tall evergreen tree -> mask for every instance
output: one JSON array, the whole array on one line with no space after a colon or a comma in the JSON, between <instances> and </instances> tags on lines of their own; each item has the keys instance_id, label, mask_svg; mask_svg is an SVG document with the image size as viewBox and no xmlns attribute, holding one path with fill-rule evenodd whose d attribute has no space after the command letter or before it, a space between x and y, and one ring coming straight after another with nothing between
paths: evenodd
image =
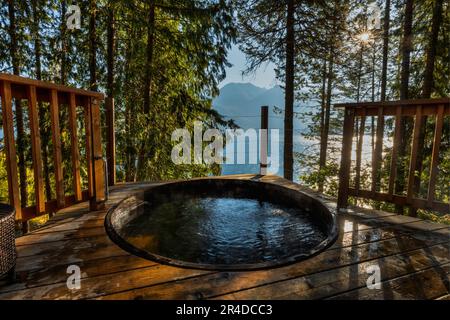
<instances>
[{"instance_id":1,"label":"tall evergreen tree","mask_svg":"<svg viewBox=\"0 0 450 320\"><path fill-rule=\"evenodd\" d=\"M18 98L15 101L17 141L18 167L20 182L20 198L22 207L26 207L28 203L27 176L26 171L25 153L26 153L25 139L24 118L22 103ZM15 0L8 0L9 24L9 33L10 41L9 52L11 59L12 70L14 75L20 75L21 71L22 61L21 62L20 47L18 41L18 37L17 33L21 31L17 22L17 16L16 12L17 8L17 4Z\"/></svg>"}]
</instances>

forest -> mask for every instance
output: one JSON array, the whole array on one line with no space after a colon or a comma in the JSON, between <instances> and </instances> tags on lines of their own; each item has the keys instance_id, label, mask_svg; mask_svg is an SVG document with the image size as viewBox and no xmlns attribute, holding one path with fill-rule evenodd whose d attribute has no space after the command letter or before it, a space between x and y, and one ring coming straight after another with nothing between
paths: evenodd
<instances>
[{"instance_id":1,"label":"forest","mask_svg":"<svg viewBox=\"0 0 450 320\"><path fill-rule=\"evenodd\" d=\"M284 178L291 180L295 177L294 162L307 170L299 177L302 184L332 196L337 196L343 121L343 111L335 108L334 104L346 102L390 101L411 99L448 97L450 93L450 13L448 0L387 0L381 1L343 0L317 1L277 0L82 0L71 2L64 0L0 0L0 72L101 92L115 99L116 128L117 178L118 182L152 181L220 174L220 165L175 165L171 159L171 133L178 128L192 129L195 121L203 121L205 127L223 129L236 126L232 120L226 119L213 109L212 101L219 94L220 84L225 78L229 52L235 44L246 54L247 66L243 74L249 74L271 62L276 66L276 76L285 93L285 106L280 106L284 119ZM16 101L14 108L21 204L24 208L34 203L29 121L25 102ZM55 179L53 169L48 105L42 102L39 106L39 118L46 199L54 199ZM425 183L429 176L435 119L424 117L421 150L416 167L420 179L416 190L419 195L427 193ZM450 168L450 119L446 116L442 138L436 199L449 202ZM395 193L404 195L413 126L413 119L402 119L402 146L399 152L399 168ZM66 112L63 108L60 112L64 175L68 194L71 183L70 138ZM394 134L394 119L387 119L379 189L386 189L389 173L391 140ZM298 120L309 124L303 137L318 142L300 154L293 151L293 126ZM0 133L0 203L8 200L8 189L3 138ZM357 144L362 135L369 137L369 149L374 150L377 119L372 116L354 138ZM355 200L352 202L399 213L412 214L405 208L379 202ZM419 216L450 224L450 216L419 209ZM68 28L67 20L73 13L73 4L80 8L81 28ZM368 182L371 173L369 163L363 163L361 183ZM87 173L81 172L82 182L86 185ZM306 105L306 112L297 110Z\"/></svg>"}]
</instances>

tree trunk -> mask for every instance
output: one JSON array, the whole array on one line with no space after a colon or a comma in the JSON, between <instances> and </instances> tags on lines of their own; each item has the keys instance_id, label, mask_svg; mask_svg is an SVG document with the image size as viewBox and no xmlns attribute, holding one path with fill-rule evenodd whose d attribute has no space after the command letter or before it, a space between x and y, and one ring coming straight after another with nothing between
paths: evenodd
<instances>
[{"instance_id":1,"label":"tree trunk","mask_svg":"<svg viewBox=\"0 0 450 320\"><path fill-rule=\"evenodd\" d=\"M16 113L17 144L18 164L20 183L20 188L21 206L26 208L28 200L26 173L25 152L25 140L24 142L25 135L24 128L23 111L20 99L15 99ZM15 6L16 5L14 0L8 0L8 9L10 24L9 23L10 46L10 52L13 71L13 74L20 75L20 59L18 55L19 50L16 31L18 27L16 23Z\"/></svg>"},{"instance_id":2,"label":"tree trunk","mask_svg":"<svg viewBox=\"0 0 450 320\"><path fill-rule=\"evenodd\" d=\"M410 67L410 61L411 53L413 46L413 36L412 32L413 18L414 0L406 0L403 31L403 35L401 47L402 57L401 84L400 82L400 99L403 100L409 99L409 89Z\"/></svg>"},{"instance_id":3,"label":"tree trunk","mask_svg":"<svg viewBox=\"0 0 450 320\"><path fill-rule=\"evenodd\" d=\"M381 84L380 101L386 101L387 91L387 71L389 59L389 38L391 18L391 0L386 0L385 4L384 13L383 36L383 60L381 70ZM375 124L374 117L372 117L372 159L378 155L376 172L378 173L376 177L373 177L378 181L375 185L375 191L380 191L381 170L381 166L382 158L381 153L375 154L376 149L375 144ZM379 203L377 203L374 209L380 209ZM375 101L375 97L372 95L372 101ZM375 67L375 61L374 64ZM383 122L384 125L384 119Z\"/></svg>"},{"instance_id":4,"label":"tree trunk","mask_svg":"<svg viewBox=\"0 0 450 320\"><path fill-rule=\"evenodd\" d=\"M67 39L67 27L66 23L67 5L67 1L63 0L61 3L61 57L61 61L60 80L61 84L66 85L68 76L67 75L67 54L68 50Z\"/></svg>"},{"instance_id":5,"label":"tree trunk","mask_svg":"<svg viewBox=\"0 0 450 320\"><path fill-rule=\"evenodd\" d=\"M108 51L107 60L107 96L113 98L114 96L114 73L115 51L115 14L113 5L112 1L109 1L108 12L108 16L107 39L107 53Z\"/></svg>"},{"instance_id":6,"label":"tree trunk","mask_svg":"<svg viewBox=\"0 0 450 320\"><path fill-rule=\"evenodd\" d=\"M424 76L424 80L422 92L422 97L426 99L430 99L434 86L434 74L436 55L437 43L440 29L442 22L443 1L439 0L435 0L433 12L432 23L432 28L430 36L428 37L429 41L427 48L426 55L426 66Z\"/></svg>"},{"instance_id":7,"label":"tree trunk","mask_svg":"<svg viewBox=\"0 0 450 320\"><path fill-rule=\"evenodd\" d=\"M327 69L327 61L328 60L324 59L323 64L322 81L321 98L320 131L320 144L319 167L319 174L318 191L323 193L324 187L324 180L322 176L322 171L326 164L326 149L323 145L326 139L325 132L325 125L326 105L326 101Z\"/></svg>"},{"instance_id":8,"label":"tree trunk","mask_svg":"<svg viewBox=\"0 0 450 320\"><path fill-rule=\"evenodd\" d=\"M152 76L153 72L152 67L153 62L154 42L155 15L155 8L154 1L150 1L150 7L148 19L147 38L146 66L145 83L144 88L145 92L144 97L144 106L143 110L146 115L148 115L150 111L151 100L152 80Z\"/></svg>"},{"instance_id":9,"label":"tree trunk","mask_svg":"<svg viewBox=\"0 0 450 320\"><path fill-rule=\"evenodd\" d=\"M383 54L382 69L381 86L380 101L386 101L387 81L387 69L388 65L389 47L390 20L390 10L391 2L390 0L386 0L385 7L384 21L383 34Z\"/></svg>"},{"instance_id":10,"label":"tree trunk","mask_svg":"<svg viewBox=\"0 0 450 320\"><path fill-rule=\"evenodd\" d=\"M39 113L40 132L42 144L41 143L42 152L42 156L44 179L44 184L46 196L47 201L51 199L51 192L49 163L48 154L48 148L49 140L48 131L45 126L45 113L46 111L43 106L42 103L38 103ZM41 50L40 27L40 20L41 4L40 0L32 0L33 28L34 44L35 66L35 72L37 80L42 80Z\"/></svg>"},{"instance_id":11,"label":"tree trunk","mask_svg":"<svg viewBox=\"0 0 450 320\"><path fill-rule=\"evenodd\" d=\"M143 111L147 118L148 127L152 126L151 125L151 120L152 116L151 111L152 87L153 73L153 64L154 44L155 22L155 5L153 0L149 2L150 4L148 19L147 38L146 66L146 71L144 85L144 102ZM142 180L146 179L145 164L146 158L146 154L151 154L153 153L145 148L148 143L148 137L145 137L142 142L139 148L138 164L137 169L138 180Z\"/></svg>"},{"instance_id":12,"label":"tree trunk","mask_svg":"<svg viewBox=\"0 0 450 320\"><path fill-rule=\"evenodd\" d=\"M361 98L361 91L362 73L364 58L364 48L362 43L361 46L359 54L358 72L357 79L357 86L356 101L359 102L360 102Z\"/></svg>"},{"instance_id":13,"label":"tree trunk","mask_svg":"<svg viewBox=\"0 0 450 320\"><path fill-rule=\"evenodd\" d=\"M442 22L443 1L437 0L434 3L431 32L428 38L429 40L426 51L426 65L424 73L424 81L422 91L422 98L426 99L430 99L434 86L434 74L436 55L436 51L439 32ZM423 168L423 160L424 152L419 152L417 156L415 167L415 171L419 173L415 178L414 183L414 193L419 193L421 183L420 178ZM421 130L419 140L419 150L424 150L426 133L427 116L423 116L421 120ZM410 209L410 215L415 216L418 214L416 209Z\"/></svg>"},{"instance_id":14,"label":"tree trunk","mask_svg":"<svg viewBox=\"0 0 450 320\"><path fill-rule=\"evenodd\" d=\"M97 48L96 25L96 19L97 9L95 0L90 0L90 12L89 35L89 60L90 82L90 90L96 91L98 90L97 75L96 73L97 69L97 65L96 56Z\"/></svg>"},{"instance_id":15,"label":"tree trunk","mask_svg":"<svg viewBox=\"0 0 450 320\"><path fill-rule=\"evenodd\" d=\"M293 180L293 118L294 96L294 77L295 61L294 63L295 55L295 36L294 29L295 19L294 15L295 11L295 0L288 0L287 5L287 23L286 27L287 31L286 40L286 67L285 74L286 72L285 95L285 115L284 150L284 177L289 180Z\"/></svg>"},{"instance_id":16,"label":"tree trunk","mask_svg":"<svg viewBox=\"0 0 450 320\"><path fill-rule=\"evenodd\" d=\"M401 70L400 95L400 100L405 100L409 98L409 88L410 66L410 58L412 49L413 41L412 27L413 23L413 18L414 0L406 0L405 7L403 31L403 36L401 44L401 53L402 57ZM403 117L401 122L402 140L400 144L398 153L399 163L397 167L397 179L395 187L395 193L400 194L405 190L405 179L406 169L403 161L407 151L406 147L409 134L410 125L405 117ZM403 214L403 206L396 205L396 212Z\"/></svg>"},{"instance_id":17,"label":"tree trunk","mask_svg":"<svg viewBox=\"0 0 450 320\"><path fill-rule=\"evenodd\" d=\"M325 141L325 145L326 149L324 150L327 150L328 144L328 137L330 121L331 107L332 94L332 90L334 75L334 54L332 50L331 62L330 60L329 64L328 75L327 94L325 118L325 130L324 136L326 137Z\"/></svg>"},{"instance_id":18,"label":"tree trunk","mask_svg":"<svg viewBox=\"0 0 450 320\"><path fill-rule=\"evenodd\" d=\"M124 101L126 101L125 108L125 132L124 132L126 144L124 151L125 167L124 165L125 173L125 182L133 182L133 170L135 163L131 160L134 153L134 148L132 136L134 131L132 124L132 112L135 110L132 110L132 103L129 102L129 93L125 93L125 97ZM125 83L127 83L130 81L132 72L131 67L131 60L133 55L132 40L135 34L132 28L129 33L128 38L126 44L124 65Z\"/></svg>"},{"instance_id":19,"label":"tree trunk","mask_svg":"<svg viewBox=\"0 0 450 320\"><path fill-rule=\"evenodd\" d=\"M326 158L328 149L330 121L331 111L332 90L334 75L334 51L332 47L330 49L330 55L328 64L327 79L327 87L325 107L325 111L324 126L321 139L321 149L320 153L322 158L320 160L325 168L326 164Z\"/></svg>"},{"instance_id":20,"label":"tree trunk","mask_svg":"<svg viewBox=\"0 0 450 320\"><path fill-rule=\"evenodd\" d=\"M32 0L31 5L33 20L33 25L32 29L34 40L34 44L35 66L35 74L37 80L42 80L41 54L41 43L39 31L40 17L39 13L41 9L40 5L39 0Z\"/></svg>"},{"instance_id":21,"label":"tree trunk","mask_svg":"<svg viewBox=\"0 0 450 320\"><path fill-rule=\"evenodd\" d=\"M371 86L371 102L375 102L376 97L375 96L375 76L376 64L375 66L376 60L376 51L374 46L373 49L372 55ZM372 163L376 156L375 153L375 134L376 136L375 117L373 116L370 117L371 123L371 145ZM378 119L379 122L382 119ZM376 183L376 185L379 185L379 183ZM378 182L378 178L377 181Z\"/></svg>"}]
</instances>

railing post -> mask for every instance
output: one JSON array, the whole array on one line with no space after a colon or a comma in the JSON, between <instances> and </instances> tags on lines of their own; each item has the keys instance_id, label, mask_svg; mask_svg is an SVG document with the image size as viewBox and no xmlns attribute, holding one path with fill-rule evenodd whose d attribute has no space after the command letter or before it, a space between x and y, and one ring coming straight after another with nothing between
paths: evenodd
<instances>
[{"instance_id":1,"label":"railing post","mask_svg":"<svg viewBox=\"0 0 450 320\"><path fill-rule=\"evenodd\" d=\"M268 106L262 106L261 109L261 120L260 143L260 174L263 175L267 175L268 163Z\"/></svg>"},{"instance_id":2,"label":"railing post","mask_svg":"<svg viewBox=\"0 0 450 320\"><path fill-rule=\"evenodd\" d=\"M349 189L350 172L351 162L351 157L354 127L355 110L352 108L345 108L344 124L343 135L343 144L339 180L338 210L348 207Z\"/></svg>"},{"instance_id":3,"label":"railing post","mask_svg":"<svg viewBox=\"0 0 450 320\"><path fill-rule=\"evenodd\" d=\"M108 175L108 182L109 186L115 185L116 181L116 174L115 169L116 169L115 146L115 129L114 125L115 121L114 98L107 97L105 101L106 111L107 135L107 141L106 148Z\"/></svg>"},{"instance_id":4,"label":"railing post","mask_svg":"<svg viewBox=\"0 0 450 320\"><path fill-rule=\"evenodd\" d=\"M6 166L8 178L8 192L10 205L15 208L16 216L16 223L21 224L22 222L22 214L21 205L19 197L18 173L17 166L17 158L15 144L13 122L11 84L7 81L2 81L0 84L0 95L2 99L2 116L4 132L4 137L6 153L6 160L7 164Z\"/></svg>"},{"instance_id":5,"label":"railing post","mask_svg":"<svg viewBox=\"0 0 450 320\"><path fill-rule=\"evenodd\" d=\"M90 209L93 211L102 210L105 206L105 183L104 178L103 157L102 152L101 129L101 122L99 101L95 98L91 98L90 101L91 128L92 144L92 157L93 191L93 196L90 201Z\"/></svg>"}]
</instances>

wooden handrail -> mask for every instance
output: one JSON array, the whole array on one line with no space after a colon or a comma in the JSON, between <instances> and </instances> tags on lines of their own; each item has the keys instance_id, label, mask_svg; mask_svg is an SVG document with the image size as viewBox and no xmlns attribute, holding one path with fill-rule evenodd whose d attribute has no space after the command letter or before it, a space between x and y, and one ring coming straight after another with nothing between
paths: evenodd
<instances>
[{"instance_id":1,"label":"wooden handrail","mask_svg":"<svg viewBox=\"0 0 450 320\"><path fill-rule=\"evenodd\" d=\"M34 86L38 88L59 91L57 92L72 93L77 94L83 96L87 96L95 98L102 100L104 99L104 94L102 93L91 91L74 88L49 82L41 81L9 74L0 73L0 81L7 81L13 84L28 86Z\"/></svg>"},{"instance_id":2,"label":"wooden handrail","mask_svg":"<svg viewBox=\"0 0 450 320\"><path fill-rule=\"evenodd\" d=\"M372 107L376 108L386 106L409 106L414 107L418 105L431 105L450 104L450 98L439 98L437 99L419 99L401 100L395 101L373 102L366 102L354 103L356 102L335 104L334 107L337 108L365 108Z\"/></svg>"},{"instance_id":3,"label":"wooden handrail","mask_svg":"<svg viewBox=\"0 0 450 320\"><path fill-rule=\"evenodd\" d=\"M89 200L91 210L97 210L103 208L105 197L105 193L102 152L100 116L100 102L105 98L102 93L83 90L41 81L0 73L0 93L6 151L8 180L9 202L16 210L16 220L25 226L28 220L46 213L51 213L80 201ZM34 185L36 197L36 206L22 208L20 203L15 141L13 123L13 110L12 106L14 100L27 100L30 123L31 146L33 159ZM51 135L53 146L53 158L56 189L56 199L49 199L45 202L41 152L41 143L39 125L39 102L48 102L50 106ZM69 117L68 121L71 138L71 157L73 181L73 196L66 196L64 192L62 157L59 112L61 105L68 105ZM84 111L85 131L86 135L85 144L88 178L88 190L81 191L80 164L76 107L82 107Z\"/></svg>"},{"instance_id":4,"label":"wooden handrail","mask_svg":"<svg viewBox=\"0 0 450 320\"><path fill-rule=\"evenodd\" d=\"M402 206L407 206L417 209L426 209L450 214L450 203L435 201L436 179L437 181L439 154L444 117L450 115L450 98L443 98L439 99L427 99L385 102L353 103L339 104L334 107L345 109L344 121L343 142L339 180L338 209L347 208L349 196L387 202ZM376 136L376 143L372 156L372 173L371 190L364 190L360 187L361 163L362 150L364 135L364 126L357 133L359 137L356 150L356 172L355 187L350 187L350 175L352 164L352 150L355 120L360 118L363 125L367 116L377 116L378 120ZM430 168L430 179L428 186L427 199L417 198L415 187L417 157L422 150L419 150L423 116L434 116L436 120L435 133L434 131L432 158ZM407 175L407 183L405 187L406 195L395 194L395 186L397 174L398 150L402 138L401 121L404 116L414 116L414 128L412 140L409 169ZM382 157L385 116L395 116L395 127L391 159L389 182L386 193L381 192L380 187L379 167Z\"/></svg>"}]
</instances>

